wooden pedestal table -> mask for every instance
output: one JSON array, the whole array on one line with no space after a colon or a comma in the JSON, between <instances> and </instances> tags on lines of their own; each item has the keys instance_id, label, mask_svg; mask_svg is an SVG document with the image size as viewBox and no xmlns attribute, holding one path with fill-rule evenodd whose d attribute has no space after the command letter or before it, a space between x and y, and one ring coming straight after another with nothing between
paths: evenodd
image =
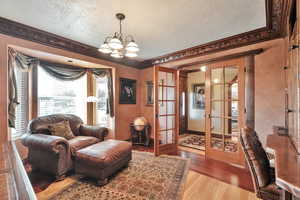
<instances>
[{"instance_id":1,"label":"wooden pedestal table","mask_svg":"<svg viewBox=\"0 0 300 200\"><path fill-rule=\"evenodd\" d=\"M300 156L297 152L290 139L288 136L281 136L277 134L273 134L268 136L267 137L267 147L266 151L273 154L275 157L275 166L276 184L287 192L285 193L284 198L287 199L291 198L290 192L292 194L296 197L300 197Z\"/></svg>"}]
</instances>

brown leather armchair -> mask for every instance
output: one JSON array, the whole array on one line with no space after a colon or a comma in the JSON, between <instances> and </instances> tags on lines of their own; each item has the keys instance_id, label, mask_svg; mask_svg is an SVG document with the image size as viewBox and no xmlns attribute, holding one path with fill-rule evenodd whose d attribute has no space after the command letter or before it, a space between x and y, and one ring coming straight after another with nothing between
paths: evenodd
<instances>
[{"instance_id":1,"label":"brown leather armchair","mask_svg":"<svg viewBox=\"0 0 300 200\"><path fill-rule=\"evenodd\" d=\"M74 168L73 162L76 151L96 143L103 141L105 136L109 133L107 128L84 125L82 120L78 116L67 114L56 114L54 115L43 116L31 120L28 126L28 131L26 135L22 137L22 143L29 148L28 159L29 163L35 168L41 171L43 171L56 176L57 179L62 179L66 173ZM75 138L68 140L64 138L52 135L48 129L49 124L51 124L60 122L64 120L68 120L72 131L75 136Z\"/></svg>"},{"instance_id":2,"label":"brown leather armchair","mask_svg":"<svg viewBox=\"0 0 300 200\"><path fill-rule=\"evenodd\" d=\"M288 194L286 194L284 190L280 189L275 183L275 177L274 168L270 168L270 163L266 153L256 133L253 129L247 127L241 130L240 140L244 154L250 170L254 186L255 192L258 198L265 200L270 200L289 199Z\"/></svg>"}]
</instances>

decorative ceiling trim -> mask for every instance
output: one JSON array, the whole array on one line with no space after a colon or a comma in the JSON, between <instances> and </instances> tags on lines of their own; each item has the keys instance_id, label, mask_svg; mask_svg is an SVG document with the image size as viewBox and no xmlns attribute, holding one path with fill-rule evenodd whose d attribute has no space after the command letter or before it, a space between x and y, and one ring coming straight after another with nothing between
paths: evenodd
<instances>
[{"instance_id":1,"label":"decorative ceiling trim","mask_svg":"<svg viewBox=\"0 0 300 200\"><path fill-rule=\"evenodd\" d=\"M157 65L169 62L205 55L221 51L239 47L248 45L269 40L285 36L286 19L288 15L289 1L291 0L266 0L266 5L267 23L266 27L247 32L208 43L176 52L155 58L151 60L152 65Z\"/></svg>"},{"instance_id":2,"label":"decorative ceiling trim","mask_svg":"<svg viewBox=\"0 0 300 200\"><path fill-rule=\"evenodd\" d=\"M196 65L205 65L221 61L223 61L238 58L251 55L257 55L263 52L263 49L261 48L257 49L243 52L236 53L228 55L218 57L205 60L197 61L191 63L185 64L183 64L179 66L177 66L177 69L191 71L187 68ZM186 68L188 69L185 69Z\"/></svg>"},{"instance_id":3,"label":"decorative ceiling trim","mask_svg":"<svg viewBox=\"0 0 300 200\"><path fill-rule=\"evenodd\" d=\"M101 59L116 63L125 65L136 68L139 68L140 62L134 60L123 58L125 59L115 59L98 51L98 48L69 39L51 33L26 25L4 18L0 17L0 33L22 39L27 40L48 46L65 50L73 52L92 57Z\"/></svg>"},{"instance_id":4,"label":"decorative ceiling trim","mask_svg":"<svg viewBox=\"0 0 300 200\"><path fill-rule=\"evenodd\" d=\"M172 53L143 61L138 61L124 58L122 59L115 59L107 55L100 53L96 47L91 46L44 31L16 22L0 17L0 33L18 38L27 40L49 46L73 52L92 57L101 59L115 63L121 64L140 69L146 68L151 66L184 59L205 55L221 51L248 45L273 39L283 37L286 31L285 29L291 0L266 0L266 18L267 22L265 27L244 33L222 39L197 46Z\"/></svg>"}]
</instances>

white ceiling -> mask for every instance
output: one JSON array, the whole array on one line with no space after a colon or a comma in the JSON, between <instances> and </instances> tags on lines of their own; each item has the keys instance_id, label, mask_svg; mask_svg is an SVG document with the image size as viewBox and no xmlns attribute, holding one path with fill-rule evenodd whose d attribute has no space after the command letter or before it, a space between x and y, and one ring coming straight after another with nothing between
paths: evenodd
<instances>
[{"instance_id":1,"label":"white ceiling","mask_svg":"<svg viewBox=\"0 0 300 200\"><path fill-rule=\"evenodd\" d=\"M118 30L118 22L115 18L115 14L122 11L126 16L123 28L125 33L130 34L134 36L141 49L138 59L147 59L202 44L212 41L259 28L264 27L266 23L265 0L0 0L0 16L28 25L68 38L97 47L101 44L106 36Z\"/></svg>"}]
</instances>

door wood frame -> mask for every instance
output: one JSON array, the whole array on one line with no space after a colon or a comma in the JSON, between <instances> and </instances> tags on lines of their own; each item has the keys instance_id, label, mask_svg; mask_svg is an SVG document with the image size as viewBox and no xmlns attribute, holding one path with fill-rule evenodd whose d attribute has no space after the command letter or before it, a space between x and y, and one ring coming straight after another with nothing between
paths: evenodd
<instances>
[{"instance_id":1,"label":"door wood frame","mask_svg":"<svg viewBox=\"0 0 300 200\"><path fill-rule=\"evenodd\" d=\"M153 67L154 73L153 72L154 94L154 152L155 156L158 156L162 154L175 154L177 153L179 129L179 101L178 103L179 97L179 89L178 85L179 81L179 71L175 69L172 69L159 66L155 66ZM175 83L175 92L175 101L174 99L175 105L175 132L174 143L170 144L161 145L159 144L160 140L159 135L159 116L158 93L158 72L161 71L173 73L174 73Z\"/></svg>"}]
</instances>

